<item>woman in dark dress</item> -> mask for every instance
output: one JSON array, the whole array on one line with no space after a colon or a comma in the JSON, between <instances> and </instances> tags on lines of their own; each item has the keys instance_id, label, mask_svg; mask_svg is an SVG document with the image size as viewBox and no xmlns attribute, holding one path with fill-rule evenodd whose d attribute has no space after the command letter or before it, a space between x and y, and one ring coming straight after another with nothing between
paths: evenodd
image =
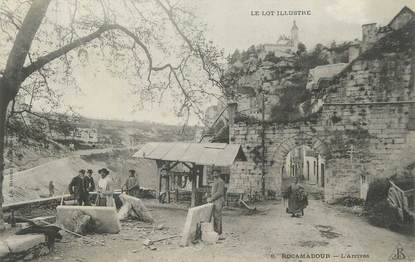
<instances>
[{"instance_id":1,"label":"woman in dark dress","mask_svg":"<svg viewBox=\"0 0 415 262\"><path fill-rule=\"evenodd\" d=\"M298 183L299 181L298 177L295 177L293 182L288 188L284 196L285 199L288 199L288 206L286 210L287 213L291 213L293 217L298 216L301 214L303 217L304 213L304 209L307 207L308 203L307 195L303 187Z\"/></svg>"}]
</instances>

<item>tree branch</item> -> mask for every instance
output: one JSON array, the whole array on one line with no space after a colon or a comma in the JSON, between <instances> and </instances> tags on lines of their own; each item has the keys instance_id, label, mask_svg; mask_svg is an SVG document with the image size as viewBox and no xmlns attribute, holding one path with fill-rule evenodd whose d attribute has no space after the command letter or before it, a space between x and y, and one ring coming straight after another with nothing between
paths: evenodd
<instances>
[{"instance_id":1,"label":"tree branch","mask_svg":"<svg viewBox=\"0 0 415 262\"><path fill-rule=\"evenodd\" d=\"M88 35L78 39L44 56L40 57L34 62L27 66L23 70L23 76L24 76L23 80L29 76L36 71L40 70L43 66L65 54L76 48L86 44L97 38L103 34L103 33L112 29L114 29L110 27L112 26L104 25L94 32Z\"/></svg>"},{"instance_id":2,"label":"tree branch","mask_svg":"<svg viewBox=\"0 0 415 262\"><path fill-rule=\"evenodd\" d=\"M8 86L11 90L10 89L12 98L17 94L19 85L24 79L21 74L21 69L23 68L26 58L31 46L36 33L45 15L51 0L34 0L25 18L19 31L18 32L6 64L5 71L4 75L10 83Z\"/></svg>"}]
</instances>

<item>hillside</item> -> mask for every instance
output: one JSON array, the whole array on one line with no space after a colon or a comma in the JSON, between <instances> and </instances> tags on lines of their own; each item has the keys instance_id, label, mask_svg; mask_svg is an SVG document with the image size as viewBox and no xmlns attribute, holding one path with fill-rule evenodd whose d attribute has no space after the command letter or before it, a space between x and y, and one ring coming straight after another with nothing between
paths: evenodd
<instances>
[{"instance_id":1,"label":"hillside","mask_svg":"<svg viewBox=\"0 0 415 262\"><path fill-rule=\"evenodd\" d=\"M192 141L198 128L194 126L185 126L187 127L147 122L113 120L108 120L85 118L82 117L76 125L76 127L89 128L96 128L98 132L98 136L110 137L114 144L123 145L140 144L151 141Z\"/></svg>"},{"instance_id":2,"label":"hillside","mask_svg":"<svg viewBox=\"0 0 415 262\"><path fill-rule=\"evenodd\" d=\"M193 141L198 127L194 126L180 126L168 125L157 123L129 121L92 119L82 117L73 121L67 120L70 118L65 118L66 122L60 124L60 127L64 126L68 129L83 128L96 128L100 142L94 145L80 142L76 143L75 150L97 148L112 148L116 147L120 148L140 145L147 142L154 141L164 141L168 142L175 141ZM36 133L43 132L42 136L36 136L28 135L24 132L19 133L9 141L9 147L5 149L6 171L6 175L9 168L14 167L15 171L19 171L29 169L50 161L67 156L70 153L69 146L74 141L70 139L58 139L51 135L54 131L51 126L50 131L42 130Z\"/></svg>"},{"instance_id":3,"label":"hillside","mask_svg":"<svg viewBox=\"0 0 415 262\"><path fill-rule=\"evenodd\" d=\"M109 152L84 155L74 155L51 161L29 169L19 172L13 174L13 194L9 195L10 188L9 184L10 180L10 176L6 174L3 184L5 203L11 203L47 197L49 193L48 187L49 181L53 181L55 186L55 193L57 196L68 193L68 185L73 177L77 175L79 169L92 169L94 172L94 180L98 182L98 178L97 170L104 167L110 170L116 188L120 188L127 178L129 169L135 169L139 178L140 186L146 188L157 189L157 184L156 167L154 161L142 159L133 159L131 157L135 150L110 150Z\"/></svg>"}]
</instances>

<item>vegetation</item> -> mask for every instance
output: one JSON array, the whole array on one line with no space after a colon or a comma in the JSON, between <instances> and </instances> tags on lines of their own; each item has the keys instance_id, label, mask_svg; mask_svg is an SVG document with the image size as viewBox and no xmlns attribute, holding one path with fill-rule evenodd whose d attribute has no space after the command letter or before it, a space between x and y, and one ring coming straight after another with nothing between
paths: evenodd
<instances>
[{"instance_id":1,"label":"vegetation","mask_svg":"<svg viewBox=\"0 0 415 262\"><path fill-rule=\"evenodd\" d=\"M165 92L170 92L176 99L178 106L176 110L178 114L189 114L193 112L200 117L203 112L200 107L212 93L207 87L221 87L219 80L222 74L221 58L223 53L214 47L212 43L204 38L203 27L182 3L172 4L167 0L156 0L151 2L130 0L122 1L106 1L92 0L88 1L70 0L66 1L46 0L4 0L0 5L0 22L3 38L0 44L2 50L0 62L0 230L4 227L1 208L6 128L9 119L16 116L23 117L28 114L39 117L36 109L40 107L42 113L53 113L62 104L61 95L69 88L79 88L73 74L74 68L88 66L94 71L107 70L115 76L127 80L136 89L137 99L142 106L160 100ZM90 59L97 59L104 62L106 68L100 68L97 63L89 63ZM19 129L22 125L15 120L14 130Z\"/></svg>"},{"instance_id":2,"label":"vegetation","mask_svg":"<svg viewBox=\"0 0 415 262\"><path fill-rule=\"evenodd\" d=\"M309 91L305 88L307 83L307 74L303 72L295 75L290 79L293 86L285 88L281 90L280 102L274 105L271 110L272 120L279 123L285 123L297 121L303 117L303 115L300 111L299 105L304 102L310 99L311 95Z\"/></svg>"},{"instance_id":3,"label":"vegetation","mask_svg":"<svg viewBox=\"0 0 415 262\"><path fill-rule=\"evenodd\" d=\"M415 225L413 220L404 213L404 216L406 221L402 222L400 218L398 210L390 205L387 199L388 195L388 191L390 186L388 179L383 178L374 180L370 185L365 204L365 211L368 218L369 223L375 226L382 227L405 234L415 234ZM395 178L399 184L400 178Z\"/></svg>"},{"instance_id":4,"label":"vegetation","mask_svg":"<svg viewBox=\"0 0 415 262\"><path fill-rule=\"evenodd\" d=\"M311 116L311 93L306 88L309 70L317 66L328 64L327 48L320 44L318 44L309 52L304 44L300 43L296 54L291 58L278 57L272 52L267 53L262 60L259 57L259 50L253 45L245 51L236 50L233 54L228 57L229 68L226 72L223 78L223 82L228 98L238 99L238 87L243 86L249 77L256 74L260 75L265 71L270 74L272 79L262 80L262 84L278 80L280 84L279 88L268 95L279 97L279 102L272 105L270 122L283 123L302 121ZM265 69L261 68L264 62L270 62L275 65ZM262 85L255 87L257 94L263 91ZM235 120L244 121L244 116L241 116ZM281 62L285 62L282 67L276 65Z\"/></svg>"},{"instance_id":5,"label":"vegetation","mask_svg":"<svg viewBox=\"0 0 415 262\"><path fill-rule=\"evenodd\" d=\"M339 204L347 207L362 206L364 205L365 201L363 199L354 197L345 197L338 200L337 200L336 204Z\"/></svg>"}]
</instances>

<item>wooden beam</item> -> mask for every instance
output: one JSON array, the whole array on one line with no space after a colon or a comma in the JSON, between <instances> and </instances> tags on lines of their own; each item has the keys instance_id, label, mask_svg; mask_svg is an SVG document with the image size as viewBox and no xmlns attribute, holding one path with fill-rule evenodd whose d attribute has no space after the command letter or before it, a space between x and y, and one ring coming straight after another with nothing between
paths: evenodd
<instances>
[{"instance_id":1,"label":"wooden beam","mask_svg":"<svg viewBox=\"0 0 415 262\"><path fill-rule=\"evenodd\" d=\"M181 163L186 166L190 171L192 170L192 166L191 166L188 164L184 162ZM194 164L193 165L194 167Z\"/></svg>"},{"instance_id":2,"label":"wooden beam","mask_svg":"<svg viewBox=\"0 0 415 262\"><path fill-rule=\"evenodd\" d=\"M169 171L178 165L180 162L176 161L178 162L176 162L172 165L170 166L169 164L169 168L168 166L167 171Z\"/></svg>"}]
</instances>

